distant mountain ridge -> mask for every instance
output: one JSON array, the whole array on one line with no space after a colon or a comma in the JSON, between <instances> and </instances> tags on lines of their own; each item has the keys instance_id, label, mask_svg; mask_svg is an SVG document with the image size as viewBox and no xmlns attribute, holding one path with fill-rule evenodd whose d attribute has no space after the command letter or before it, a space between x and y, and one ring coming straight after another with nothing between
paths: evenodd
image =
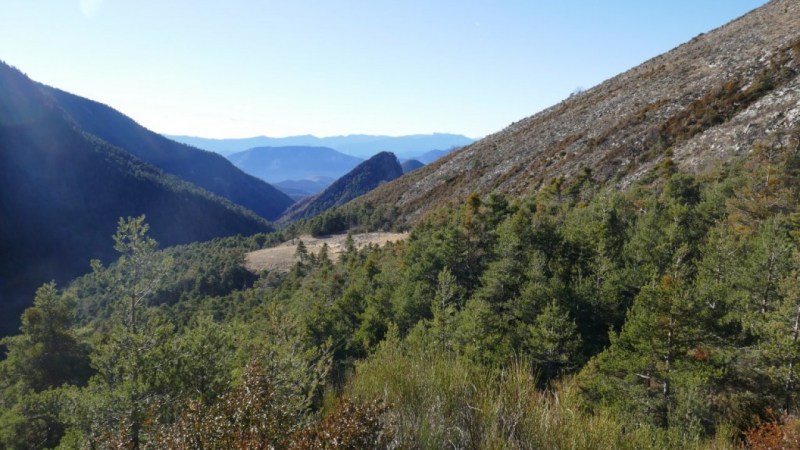
<instances>
[{"instance_id":1,"label":"distant mountain ridge","mask_svg":"<svg viewBox=\"0 0 800 450\"><path fill-rule=\"evenodd\" d=\"M446 150L432 150L417 156L413 158L425 164L429 164L450 153L453 149Z\"/></svg>"},{"instance_id":2,"label":"distant mountain ridge","mask_svg":"<svg viewBox=\"0 0 800 450\"><path fill-rule=\"evenodd\" d=\"M351 171L337 180L322 192L315 196L307 198L289 208L280 220L281 223L288 223L300 219L309 218L335 207L342 205L353 199L366 193L383 183L403 176L403 170L395 155L389 152L381 152L360 164Z\"/></svg>"},{"instance_id":3,"label":"distant mountain ridge","mask_svg":"<svg viewBox=\"0 0 800 450\"><path fill-rule=\"evenodd\" d=\"M311 179L317 177L339 178L361 163L363 159L341 153L329 147L296 146L287 146L283 147L258 147L232 154L227 157L234 165L249 174L271 183L289 180Z\"/></svg>"},{"instance_id":4,"label":"distant mountain ridge","mask_svg":"<svg viewBox=\"0 0 800 450\"><path fill-rule=\"evenodd\" d=\"M166 135L170 139L200 148L226 155L257 147L311 146L332 148L343 153L363 158L367 158L381 151L389 151L402 158L411 158L435 149L448 149L471 144L474 140L462 135L441 133L400 136L366 135L353 135L324 137L320 138L312 135L305 135L276 138L263 136L237 139L214 139L175 135Z\"/></svg>"},{"instance_id":5,"label":"distant mountain ridge","mask_svg":"<svg viewBox=\"0 0 800 450\"><path fill-rule=\"evenodd\" d=\"M316 194L322 191L332 184L337 179L326 177L314 177L310 179L290 180L285 180L281 182L274 183L273 185L294 199L299 201L303 198Z\"/></svg>"}]
</instances>

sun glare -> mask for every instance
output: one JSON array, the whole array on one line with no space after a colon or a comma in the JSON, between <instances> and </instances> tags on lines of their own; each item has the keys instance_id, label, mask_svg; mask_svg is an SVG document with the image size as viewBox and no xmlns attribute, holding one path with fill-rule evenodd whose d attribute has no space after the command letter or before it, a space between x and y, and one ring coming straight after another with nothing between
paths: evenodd
<instances>
[{"instance_id":1,"label":"sun glare","mask_svg":"<svg viewBox=\"0 0 800 450\"><path fill-rule=\"evenodd\" d=\"M105 0L79 0L79 5L81 12L85 17L89 18L93 18L96 16L104 1Z\"/></svg>"}]
</instances>

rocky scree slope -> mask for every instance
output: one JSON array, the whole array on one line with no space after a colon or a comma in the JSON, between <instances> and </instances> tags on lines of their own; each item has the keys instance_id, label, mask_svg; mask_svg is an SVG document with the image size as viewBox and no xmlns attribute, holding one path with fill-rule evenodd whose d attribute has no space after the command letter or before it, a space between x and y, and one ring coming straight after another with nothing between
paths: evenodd
<instances>
[{"instance_id":1,"label":"rocky scree slope","mask_svg":"<svg viewBox=\"0 0 800 450\"><path fill-rule=\"evenodd\" d=\"M431 210L449 203L462 201L472 192L484 195L493 191L521 195L537 190L556 177L570 177L588 167L597 181L613 182L624 188L668 155L682 169L694 171L747 154L757 142L789 141L789 134L798 132L800 119L800 0L774 0L748 14L592 88L502 130L357 199L354 204L396 204L404 221L412 222Z\"/></svg>"}]
</instances>

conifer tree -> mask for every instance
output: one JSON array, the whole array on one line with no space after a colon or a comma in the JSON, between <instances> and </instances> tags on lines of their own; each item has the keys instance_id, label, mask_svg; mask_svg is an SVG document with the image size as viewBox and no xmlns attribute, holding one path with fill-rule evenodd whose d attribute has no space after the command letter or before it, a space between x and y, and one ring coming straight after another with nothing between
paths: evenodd
<instances>
[{"instance_id":1,"label":"conifer tree","mask_svg":"<svg viewBox=\"0 0 800 450\"><path fill-rule=\"evenodd\" d=\"M682 258L688 254L684 246L677 253L671 270L645 286L637 297L619 334L612 335L611 347L599 356L596 363L601 377L608 377L594 386L594 390L624 410L634 411L659 426L676 426L699 433L716 422L706 400L721 375L720 369L726 361L715 361L713 350L707 343L706 310L701 305L687 275L688 271Z\"/></svg>"},{"instance_id":2,"label":"conifer tree","mask_svg":"<svg viewBox=\"0 0 800 450\"><path fill-rule=\"evenodd\" d=\"M571 371L579 366L581 342L575 323L556 301L550 301L536 317L534 323L528 326L528 338L526 345L529 354L540 372L541 381L549 381L565 371Z\"/></svg>"},{"instance_id":3,"label":"conifer tree","mask_svg":"<svg viewBox=\"0 0 800 450\"><path fill-rule=\"evenodd\" d=\"M148 308L150 299L155 295L173 261L157 251L158 243L147 235L149 228L143 216L134 218L120 219L114 241L120 256L114 267L104 270L96 264L97 277L112 277L115 281L109 296L116 300L115 311L109 332L95 345L91 363L98 372L88 388L92 395L82 400L85 420L79 424L90 446L107 439L109 435L119 435L131 448L138 449L142 443L142 427L149 407L157 398L153 387L158 384L159 371L173 328L171 324Z\"/></svg>"},{"instance_id":4,"label":"conifer tree","mask_svg":"<svg viewBox=\"0 0 800 450\"><path fill-rule=\"evenodd\" d=\"M448 268L444 268L437 277L438 282L435 296L432 302L431 308L433 317L432 322L433 331L442 351L450 351L452 346L455 317L459 308L461 294L461 290L457 283L457 281Z\"/></svg>"}]
</instances>

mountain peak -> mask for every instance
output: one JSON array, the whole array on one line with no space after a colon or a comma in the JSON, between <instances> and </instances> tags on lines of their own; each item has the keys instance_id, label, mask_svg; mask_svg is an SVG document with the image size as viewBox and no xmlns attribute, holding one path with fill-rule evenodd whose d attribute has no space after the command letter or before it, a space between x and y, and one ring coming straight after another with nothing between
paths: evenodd
<instances>
[{"instance_id":1,"label":"mountain peak","mask_svg":"<svg viewBox=\"0 0 800 450\"><path fill-rule=\"evenodd\" d=\"M398 178L403 175L403 170L395 155L390 152L380 152L357 166L348 173L336 181L318 195L306 199L289 208L280 221L286 223L299 219L312 217L334 207L342 205L353 199L370 191L381 184Z\"/></svg>"}]
</instances>

